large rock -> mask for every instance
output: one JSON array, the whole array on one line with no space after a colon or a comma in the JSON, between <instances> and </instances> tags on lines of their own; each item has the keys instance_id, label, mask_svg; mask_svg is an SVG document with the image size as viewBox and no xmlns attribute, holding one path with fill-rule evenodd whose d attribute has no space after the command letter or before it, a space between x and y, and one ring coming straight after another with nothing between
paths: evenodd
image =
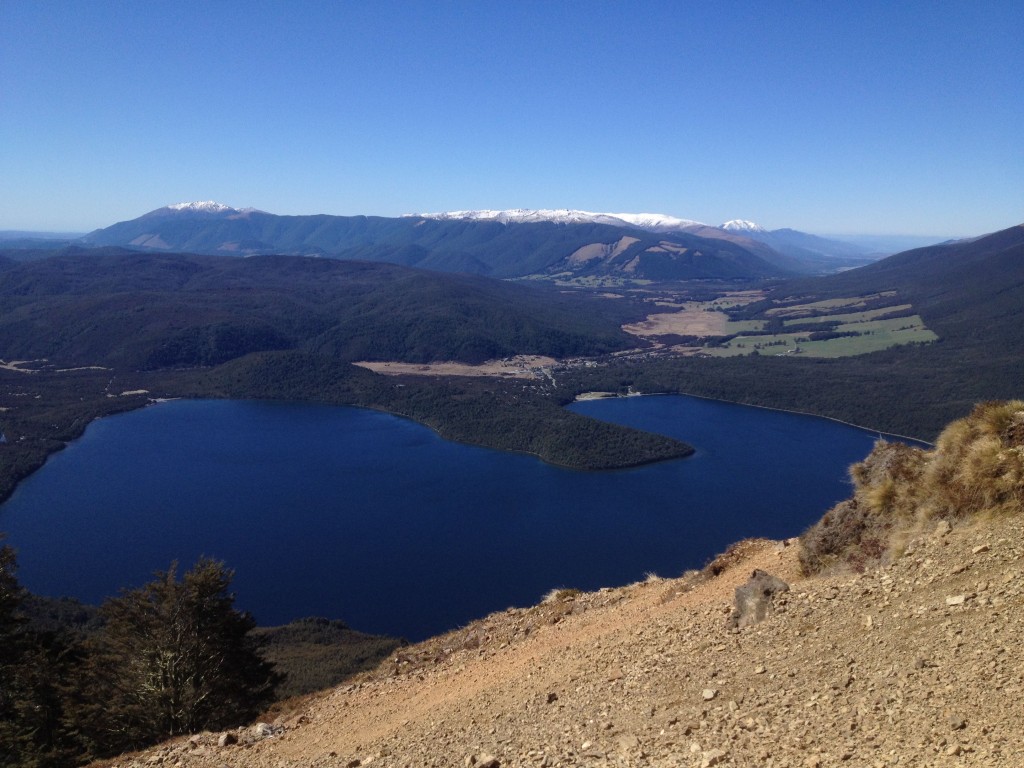
<instances>
[{"instance_id":1,"label":"large rock","mask_svg":"<svg viewBox=\"0 0 1024 768\"><path fill-rule=\"evenodd\" d=\"M789 585L783 580L757 568L753 573L748 582L735 590L735 607L730 619L730 627L741 628L755 624L763 620L772 609L774 596L779 593L789 591Z\"/></svg>"}]
</instances>

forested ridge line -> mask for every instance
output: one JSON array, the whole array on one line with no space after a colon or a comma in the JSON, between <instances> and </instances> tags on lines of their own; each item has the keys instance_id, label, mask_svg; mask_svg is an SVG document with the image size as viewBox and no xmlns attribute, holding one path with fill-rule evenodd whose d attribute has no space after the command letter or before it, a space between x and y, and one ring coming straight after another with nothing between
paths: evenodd
<instances>
[{"instance_id":1,"label":"forested ridge line","mask_svg":"<svg viewBox=\"0 0 1024 768\"><path fill-rule=\"evenodd\" d=\"M579 470L617 469L689 455L694 449L678 440L596 420L569 411L541 385L491 379L382 376L331 357L295 351L258 353L211 368L118 373L91 370L26 374L0 370L0 408L0 429L7 441L0 444L0 501L8 497L19 482L44 464L48 457L79 437L94 419L143 407L160 398L202 398L293 400L371 408L403 416L429 427L446 439L489 448L533 454L547 463Z\"/></svg>"}]
</instances>

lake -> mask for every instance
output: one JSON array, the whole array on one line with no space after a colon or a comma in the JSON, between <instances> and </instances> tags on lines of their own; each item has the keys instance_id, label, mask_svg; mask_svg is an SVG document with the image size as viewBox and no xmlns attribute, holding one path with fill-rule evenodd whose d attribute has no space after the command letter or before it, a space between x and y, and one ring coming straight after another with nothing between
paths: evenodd
<instances>
[{"instance_id":1,"label":"lake","mask_svg":"<svg viewBox=\"0 0 1024 768\"><path fill-rule=\"evenodd\" d=\"M614 472L576 472L547 465L534 458L452 443L414 422L370 410L309 404L241 401L175 401L95 421L80 438L23 483L0 509L0 528L18 551L20 581L33 591L97 603L123 586L138 586L176 559L187 569L201 554L224 560L235 572L237 603L265 626L314 615L340 618L355 629L421 639L506 607L532 605L553 587L593 589L638 581L650 572L669 577L702 565L732 542L748 536L788 537L797 535L849 492L847 466L868 454L877 434L822 419L687 397L659 396L586 401L571 406L580 413L673 436L697 447L693 457Z\"/></svg>"}]
</instances>

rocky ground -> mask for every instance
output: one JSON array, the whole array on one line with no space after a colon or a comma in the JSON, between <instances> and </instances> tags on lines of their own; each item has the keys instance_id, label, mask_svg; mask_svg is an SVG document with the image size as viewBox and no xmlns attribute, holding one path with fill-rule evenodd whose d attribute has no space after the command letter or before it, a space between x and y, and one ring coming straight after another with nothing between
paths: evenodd
<instances>
[{"instance_id":1,"label":"rocky ground","mask_svg":"<svg viewBox=\"0 0 1024 768\"><path fill-rule=\"evenodd\" d=\"M973 522L950 530L946 522L911 542L907 553L890 566L863 574L800 578L794 543L746 541L715 563L716 572L584 594L562 593L531 609L511 609L444 636L405 649L353 683L305 700L255 726L230 732L201 734L106 763L124 768L162 764L186 768L261 767L450 766L1015 766L1024 762L1024 648L1022 630L1024 522L1020 517ZM786 581L792 589L775 596L773 609L762 623L740 629L729 626L734 592L758 567Z\"/></svg>"}]
</instances>

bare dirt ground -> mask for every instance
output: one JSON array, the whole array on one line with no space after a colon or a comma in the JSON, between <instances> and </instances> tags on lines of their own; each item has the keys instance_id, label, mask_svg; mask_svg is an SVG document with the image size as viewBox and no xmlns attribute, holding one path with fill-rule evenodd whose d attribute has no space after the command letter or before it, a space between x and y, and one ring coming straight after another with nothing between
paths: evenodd
<instances>
[{"instance_id":1,"label":"bare dirt ground","mask_svg":"<svg viewBox=\"0 0 1024 768\"><path fill-rule=\"evenodd\" d=\"M377 362L361 361L354 364L383 375L467 376L478 376L535 379L544 377L538 369L555 365L558 361L553 358L542 356L515 356L517 357L488 361L479 365L472 365L451 361L422 364L395 362Z\"/></svg>"},{"instance_id":2,"label":"bare dirt ground","mask_svg":"<svg viewBox=\"0 0 1024 768\"><path fill-rule=\"evenodd\" d=\"M714 336L727 335L731 332L728 328L729 318L724 312L711 309L712 305L725 306L740 306L762 299L765 294L761 291L735 291L724 295L714 302L689 302L681 305L666 301L656 302L659 306L670 306L679 307L678 311L652 314L645 320L638 323L624 325L623 330L636 336L647 337L671 334L699 336Z\"/></svg>"},{"instance_id":3,"label":"bare dirt ground","mask_svg":"<svg viewBox=\"0 0 1024 768\"><path fill-rule=\"evenodd\" d=\"M132 768L161 764L185 768L413 766L801 766L1016 766L1024 752L1024 657L1022 605L1024 598L1024 526L1018 517L926 531L891 566L861 574L802 579L798 573L795 546L761 540L745 542L717 562L718 576L695 574L585 594L556 593L537 607L500 612L453 633L402 650L374 671L250 727L222 734L201 734L107 763ZM734 630L727 623L733 592L758 567L786 580L793 589L776 598L774 612L758 625Z\"/></svg>"},{"instance_id":4,"label":"bare dirt ground","mask_svg":"<svg viewBox=\"0 0 1024 768\"><path fill-rule=\"evenodd\" d=\"M40 364L44 364L49 361L45 358L31 360L17 360L5 361L0 358L0 369L20 373L31 374L38 373L41 368ZM51 370L58 373L84 370L107 370L107 368L100 366L80 366L71 368L56 368ZM27 367L35 364L36 367Z\"/></svg>"},{"instance_id":5,"label":"bare dirt ground","mask_svg":"<svg viewBox=\"0 0 1024 768\"><path fill-rule=\"evenodd\" d=\"M32 363L45 362L45 360L16 360L8 361L0 360L0 369L21 373L28 373L26 374L36 373L37 371L33 369L24 367L25 366Z\"/></svg>"},{"instance_id":6,"label":"bare dirt ground","mask_svg":"<svg viewBox=\"0 0 1024 768\"><path fill-rule=\"evenodd\" d=\"M661 313L649 315L647 319L638 323L624 325L623 330L633 335L644 337L672 334L700 336L715 336L726 335L728 317L723 313L691 307L670 313Z\"/></svg>"}]
</instances>

